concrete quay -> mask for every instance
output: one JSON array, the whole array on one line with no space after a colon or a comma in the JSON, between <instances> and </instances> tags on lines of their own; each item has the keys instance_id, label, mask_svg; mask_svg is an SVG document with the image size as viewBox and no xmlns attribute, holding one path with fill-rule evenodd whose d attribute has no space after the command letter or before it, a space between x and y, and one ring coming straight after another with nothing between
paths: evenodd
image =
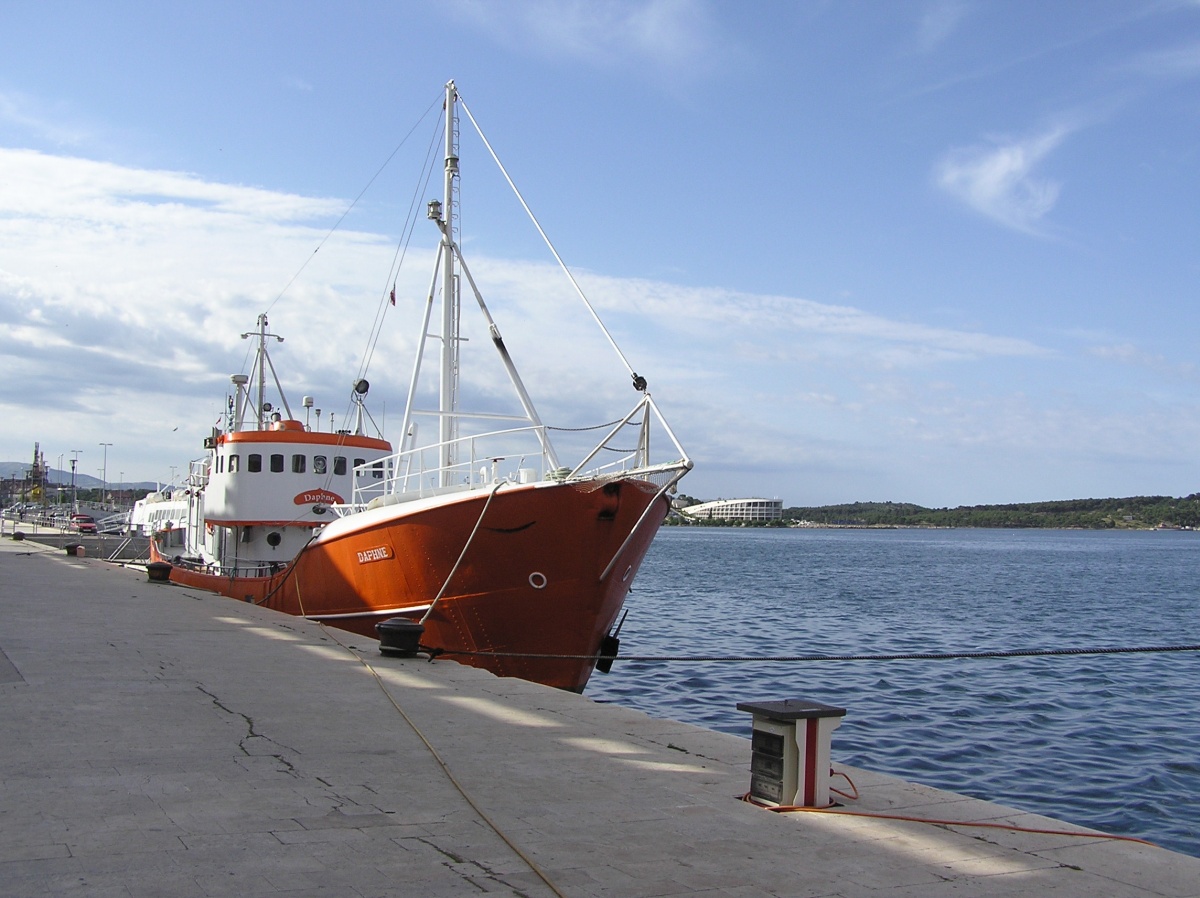
<instances>
[{"instance_id":1,"label":"concrete quay","mask_svg":"<svg viewBox=\"0 0 1200 898\"><path fill-rule=\"evenodd\" d=\"M1200 896L1200 860L840 764L861 794L833 813L776 814L738 800L749 786L750 742L454 664L383 657L372 640L194 590L150 582L142 571L6 537L0 550L0 896L451 896L489 894L521 896L838 896L844 898L1003 896L1139 898ZM849 811L962 822L950 824L842 814ZM973 822L1069 832L1073 835L962 825Z\"/></svg>"},{"instance_id":2,"label":"concrete quay","mask_svg":"<svg viewBox=\"0 0 1200 898\"><path fill-rule=\"evenodd\" d=\"M29 539L45 546L60 548L73 544L82 545L85 555L109 560L146 562L149 558L149 537L109 533L96 533L80 534L63 527L35 520L19 521L6 516L0 518L0 540L12 538Z\"/></svg>"}]
</instances>

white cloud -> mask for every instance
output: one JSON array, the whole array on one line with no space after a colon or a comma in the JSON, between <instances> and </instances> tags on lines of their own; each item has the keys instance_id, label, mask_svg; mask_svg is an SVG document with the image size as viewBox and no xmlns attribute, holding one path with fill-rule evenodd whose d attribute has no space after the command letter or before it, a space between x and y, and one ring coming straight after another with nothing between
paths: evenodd
<instances>
[{"instance_id":1,"label":"white cloud","mask_svg":"<svg viewBox=\"0 0 1200 898\"><path fill-rule=\"evenodd\" d=\"M797 344L804 345L804 352L835 356L850 354L861 360L872 358L887 365L1016 356L1044 356L1048 350L1024 339L942 328L885 318L850 306L836 306L793 297L756 295L712 288L687 288L663 283L629 279L619 280L590 275L591 291L611 310L654 317L694 340L712 339L715 334L727 345L738 335L747 338L755 354L778 345L794 350Z\"/></svg>"},{"instance_id":2,"label":"white cloud","mask_svg":"<svg viewBox=\"0 0 1200 898\"><path fill-rule=\"evenodd\" d=\"M918 51L925 53L931 52L951 37L966 15L967 7L959 0L938 0L925 7L918 22L917 39Z\"/></svg>"},{"instance_id":3,"label":"white cloud","mask_svg":"<svg viewBox=\"0 0 1200 898\"><path fill-rule=\"evenodd\" d=\"M570 58L605 67L619 67L632 64L683 75L705 69L717 54L712 12L706 0L622 0L599 2L588 0L457 0L447 6L455 15L507 45L518 48L534 47L544 55L557 58Z\"/></svg>"},{"instance_id":4,"label":"white cloud","mask_svg":"<svg viewBox=\"0 0 1200 898\"><path fill-rule=\"evenodd\" d=\"M1172 78L1188 78L1200 75L1200 41L1154 52L1145 53L1135 59L1132 64L1133 69L1155 77Z\"/></svg>"},{"instance_id":5,"label":"white cloud","mask_svg":"<svg viewBox=\"0 0 1200 898\"><path fill-rule=\"evenodd\" d=\"M10 170L21 173L6 186L5 210L40 218L92 218L94 223L148 223L154 219L165 226L175 216L186 216L188 208L205 209L219 213L236 213L263 221L304 220L330 214L343 208L343 202L302 197L248 187L210 183L187 173L126 168L116 164L38 153L33 150L0 150L0 155Z\"/></svg>"},{"instance_id":6,"label":"white cloud","mask_svg":"<svg viewBox=\"0 0 1200 898\"><path fill-rule=\"evenodd\" d=\"M0 165L14 186L0 197L0 418L0 458L25 458L36 439L50 457L110 441L109 467L134 479L167 478L171 464L181 470L222 410L228 375L245 368L248 344L240 339L307 258L303 274L271 310L272 329L288 338L273 354L291 399L307 393L341 420L393 254L383 235L342 230L313 255L344 202L209 182L195 176L0 149ZM677 434L707 473L696 473L692 495L764 492L801 502L796 484L816 471L838 472L839 482L889 483L919 456L940 476L953 466L961 480L941 485L941 495L958 488L973 463L991 469L1005 451L1030 452L1042 431L1057 433L1054 446L1067 455L1094 436L1087 402L1022 395L1015 379L1089 363L1020 337L938 327L783 295L763 295L577 272L580 281L635 369L646 378ZM549 264L478 257L468 260L547 424L570 427L600 424L627 410L634 398L628 376L559 273ZM394 427L401 409L431 257L414 250L415 266L400 282L376 356L370 405L378 421ZM501 393L495 382L469 374L476 355L493 361L469 300L464 305L464 393L491 403ZM1145 362L1134 351L1117 348L1092 367L1111 368L1110 358ZM1117 434L1134 430L1114 411L1104 425Z\"/></svg>"},{"instance_id":7,"label":"white cloud","mask_svg":"<svg viewBox=\"0 0 1200 898\"><path fill-rule=\"evenodd\" d=\"M0 316L7 326L0 333L0 414L21 426L7 428L10 439L71 442L102 427L96 439L121 439L125 452L164 453L164 445L176 447L171 462L184 461L220 403L226 377L242 366L246 347L239 337L268 306L325 235L327 223L345 203L206 181L183 173L142 170L21 150L0 150L0 168L6 172L6 188L0 198ZM382 237L345 231L336 235L309 267L314 276L293 286L272 320L289 339L280 356L302 381L292 389L325 393L326 408L343 401L365 343L364 322L372 317L391 255ZM183 426L173 443L161 426L167 415ZM385 339L385 349L403 341Z\"/></svg>"},{"instance_id":8,"label":"white cloud","mask_svg":"<svg viewBox=\"0 0 1200 898\"><path fill-rule=\"evenodd\" d=\"M1072 132L1071 128L1059 125L1033 137L953 150L935 168L936 183L951 196L1006 227L1034 235L1042 235L1041 221L1056 206L1061 184L1052 180L1035 176L1035 170Z\"/></svg>"},{"instance_id":9,"label":"white cloud","mask_svg":"<svg viewBox=\"0 0 1200 898\"><path fill-rule=\"evenodd\" d=\"M44 114L35 100L26 94L9 90L0 92L0 122L7 122L16 126L23 131L31 133L60 146L74 146L82 143L89 137L85 131L77 127L71 127L61 124L61 119L66 118L60 111L57 115L50 117Z\"/></svg>"},{"instance_id":10,"label":"white cloud","mask_svg":"<svg viewBox=\"0 0 1200 898\"><path fill-rule=\"evenodd\" d=\"M1173 379L1195 380L1197 376L1196 364L1188 363L1181 364L1171 362L1162 355L1149 353L1129 343L1096 345L1085 350L1089 355L1107 362L1117 363L1146 369L1159 375Z\"/></svg>"}]
</instances>

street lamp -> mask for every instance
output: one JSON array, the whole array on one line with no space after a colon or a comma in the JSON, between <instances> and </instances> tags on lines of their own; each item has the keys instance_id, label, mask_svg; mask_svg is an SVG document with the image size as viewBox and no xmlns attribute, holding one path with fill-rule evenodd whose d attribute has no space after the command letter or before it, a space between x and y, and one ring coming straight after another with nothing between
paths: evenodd
<instances>
[{"instance_id":1,"label":"street lamp","mask_svg":"<svg viewBox=\"0 0 1200 898\"><path fill-rule=\"evenodd\" d=\"M104 505L104 497L107 492L106 465L107 448L113 445L111 442L103 442L99 443L103 448L104 456L103 456L102 479L102 483L101 504Z\"/></svg>"},{"instance_id":2,"label":"street lamp","mask_svg":"<svg viewBox=\"0 0 1200 898\"><path fill-rule=\"evenodd\" d=\"M74 457L71 459L71 470L72 476L71 480L72 498L72 513L78 513L76 481L76 474L78 458L82 453L82 450L70 450Z\"/></svg>"}]
</instances>

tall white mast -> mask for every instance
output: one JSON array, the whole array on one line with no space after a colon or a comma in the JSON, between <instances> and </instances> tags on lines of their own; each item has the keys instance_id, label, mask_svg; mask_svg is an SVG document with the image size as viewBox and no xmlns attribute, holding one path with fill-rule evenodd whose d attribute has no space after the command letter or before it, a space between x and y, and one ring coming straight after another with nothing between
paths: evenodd
<instances>
[{"instance_id":1,"label":"tall white mast","mask_svg":"<svg viewBox=\"0 0 1200 898\"><path fill-rule=\"evenodd\" d=\"M450 486L456 453L453 443L457 436L457 382L459 367L459 299L455 272L454 233L456 214L456 191L459 172L457 143L458 139L457 93L455 84L451 79L445 87L446 123L445 140L444 195L444 225L442 229L442 341L439 408L440 415L439 432L441 447L442 486Z\"/></svg>"}]
</instances>

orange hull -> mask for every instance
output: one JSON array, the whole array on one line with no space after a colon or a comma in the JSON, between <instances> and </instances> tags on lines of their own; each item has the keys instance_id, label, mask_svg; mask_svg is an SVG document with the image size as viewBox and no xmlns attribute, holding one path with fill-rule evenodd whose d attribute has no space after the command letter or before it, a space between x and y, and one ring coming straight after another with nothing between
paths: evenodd
<instances>
[{"instance_id":1,"label":"orange hull","mask_svg":"<svg viewBox=\"0 0 1200 898\"><path fill-rule=\"evenodd\" d=\"M426 621L422 645L462 663L564 689L582 691L592 671L603 637L611 630L642 561L670 505L664 497L642 518L658 490L648 481L629 479L600 482L507 486L496 492L486 510L487 494L451 499L441 505L400 504L359 514L331 524L284 572L265 578L224 578L175 567L170 577L177 582L200 587L375 637L375 624L397 615L419 619L441 591L443 595ZM508 655L580 655L584 658L514 657ZM641 525L621 549L640 519Z\"/></svg>"},{"instance_id":2,"label":"orange hull","mask_svg":"<svg viewBox=\"0 0 1200 898\"><path fill-rule=\"evenodd\" d=\"M165 555L153 538L148 548L151 562L164 562L171 565L170 580L182 586L207 590L244 601L265 604L265 597L281 584L287 568L270 577L237 577L223 576L198 567L190 567L176 555Z\"/></svg>"}]
</instances>

